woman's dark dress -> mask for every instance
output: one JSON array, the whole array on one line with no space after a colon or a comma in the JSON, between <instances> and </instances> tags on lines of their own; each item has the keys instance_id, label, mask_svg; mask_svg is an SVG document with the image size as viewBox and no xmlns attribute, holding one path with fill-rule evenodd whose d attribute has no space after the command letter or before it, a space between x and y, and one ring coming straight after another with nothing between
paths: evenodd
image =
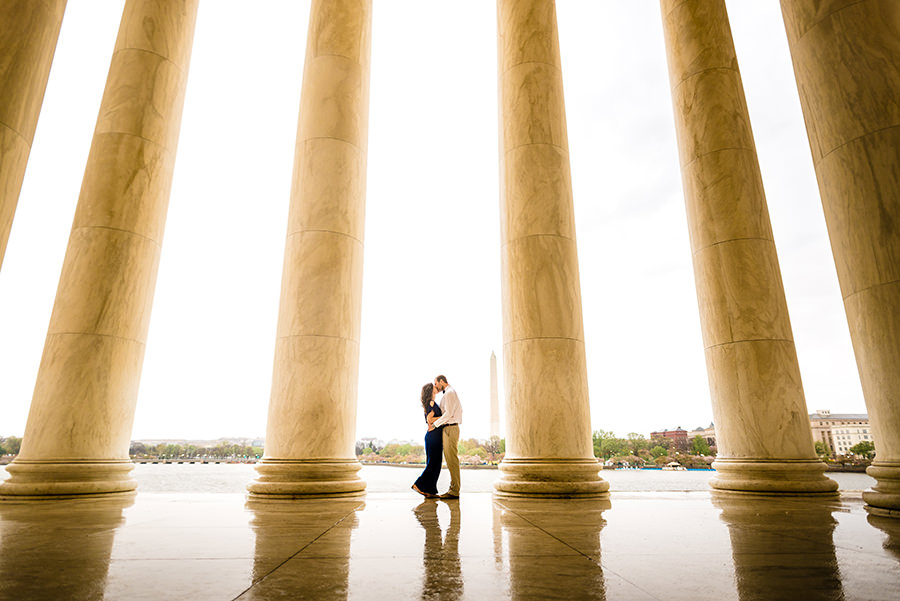
<instances>
[{"instance_id":1,"label":"woman's dark dress","mask_svg":"<svg viewBox=\"0 0 900 601\"><path fill-rule=\"evenodd\" d=\"M422 492L437 495L437 481L440 474L443 453L442 448L442 427L438 427L426 433L425 440L426 462L426 467L418 479L416 480L415 484ZM433 411L435 418L439 417L443 414L438 404L435 401L428 412Z\"/></svg>"}]
</instances>

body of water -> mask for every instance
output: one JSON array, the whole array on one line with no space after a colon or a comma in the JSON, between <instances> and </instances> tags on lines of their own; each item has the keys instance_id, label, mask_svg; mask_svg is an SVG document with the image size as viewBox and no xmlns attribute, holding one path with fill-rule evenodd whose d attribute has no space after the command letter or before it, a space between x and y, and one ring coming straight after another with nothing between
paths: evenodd
<instances>
[{"instance_id":1,"label":"body of water","mask_svg":"<svg viewBox=\"0 0 900 601\"><path fill-rule=\"evenodd\" d=\"M141 492L176 493L245 493L247 484L257 476L253 464L136 464L134 472ZM602 477L609 482L611 492L698 491L710 490L708 482L715 471L603 470ZM367 490L371 492L406 492L424 468L417 466L366 465L361 469L361 476L367 483ZM463 469L461 475L463 492L491 492L500 472L495 469ZM875 480L864 473L829 472L827 476L838 482L840 490L849 492L866 490L875 484ZM449 474L443 469L437 488L442 491L449 487ZM5 479L7 475L5 468L0 473L0 480Z\"/></svg>"}]
</instances>

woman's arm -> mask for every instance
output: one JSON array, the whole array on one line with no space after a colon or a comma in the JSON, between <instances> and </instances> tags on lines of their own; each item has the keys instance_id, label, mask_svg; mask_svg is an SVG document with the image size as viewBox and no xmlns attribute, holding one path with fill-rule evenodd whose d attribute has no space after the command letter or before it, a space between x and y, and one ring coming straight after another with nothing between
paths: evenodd
<instances>
[{"instance_id":1,"label":"woman's arm","mask_svg":"<svg viewBox=\"0 0 900 601\"><path fill-rule=\"evenodd\" d=\"M434 414L434 413L433 409L426 415L426 420L429 426L432 426L433 422L437 419Z\"/></svg>"}]
</instances>

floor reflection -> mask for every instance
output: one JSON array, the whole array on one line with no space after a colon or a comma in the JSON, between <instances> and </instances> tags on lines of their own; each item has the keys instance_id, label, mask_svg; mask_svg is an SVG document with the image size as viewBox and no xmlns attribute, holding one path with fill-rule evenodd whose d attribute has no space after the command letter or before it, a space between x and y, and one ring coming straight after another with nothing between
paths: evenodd
<instances>
[{"instance_id":1,"label":"floor reflection","mask_svg":"<svg viewBox=\"0 0 900 601\"><path fill-rule=\"evenodd\" d=\"M134 503L134 496L116 498L24 503L0 503L0 599L34 600L104 599L112 549L116 531L124 522L123 511Z\"/></svg>"},{"instance_id":2,"label":"floor reflection","mask_svg":"<svg viewBox=\"0 0 900 601\"><path fill-rule=\"evenodd\" d=\"M414 510L416 519L425 532L425 538L423 554L423 574L421 598L425 600L438 599L456 600L462 598L464 587L459 554L459 536L461 524L460 502L453 500L445 502L450 511L450 521L446 533L442 533L438 517L438 501L428 499L422 502Z\"/></svg>"},{"instance_id":3,"label":"floor reflection","mask_svg":"<svg viewBox=\"0 0 900 601\"><path fill-rule=\"evenodd\" d=\"M255 535L254 559L252 573L252 586L239 598L243 600L280 598L287 595L292 599L347 599L350 564L350 549L351 535L358 525L357 513L365 507L364 502L357 500L345 500L324 499L289 502L248 501L246 506L252 513L250 525Z\"/></svg>"},{"instance_id":4,"label":"floor reflection","mask_svg":"<svg viewBox=\"0 0 900 601\"><path fill-rule=\"evenodd\" d=\"M803 600L816 601L845 599L833 537L836 521L832 513L840 509L840 502L836 499L790 497L784 498L713 493L712 502L721 512L720 518L729 528L737 589L740 601Z\"/></svg>"},{"instance_id":5,"label":"floor reflection","mask_svg":"<svg viewBox=\"0 0 900 601\"><path fill-rule=\"evenodd\" d=\"M569 599L574 598L601 601L606 599L606 585L601 565L600 532L606 524L602 513L611 507L609 500L595 500L503 499L494 501L499 510L494 514L504 535L501 543L495 546L495 561L501 560L496 555L498 546L503 560L508 561L509 595L512 599Z\"/></svg>"},{"instance_id":6,"label":"floor reflection","mask_svg":"<svg viewBox=\"0 0 900 601\"><path fill-rule=\"evenodd\" d=\"M869 514L867 518L868 523L884 533L886 536L882 544L883 549L900 562L900 519L891 517L884 517Z\"/></svg>"}]
</instances>

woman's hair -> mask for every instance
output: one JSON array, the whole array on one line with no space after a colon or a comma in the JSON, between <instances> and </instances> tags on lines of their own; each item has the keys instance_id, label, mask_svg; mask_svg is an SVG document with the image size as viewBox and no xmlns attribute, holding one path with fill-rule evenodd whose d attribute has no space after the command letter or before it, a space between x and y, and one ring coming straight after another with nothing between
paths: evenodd
<instances>
[{"instance_id":1,"label":"woman's hair","mask_svg":"<svg viewBox=\"0 0 900 601\"><path fill-rule=\"evenodd\" d=\"M421 402L424 410L427 414L430 409L430 403L433 399L433 383L427 383L422 387L421 398Z\"/></svg>"}]
</instances>

